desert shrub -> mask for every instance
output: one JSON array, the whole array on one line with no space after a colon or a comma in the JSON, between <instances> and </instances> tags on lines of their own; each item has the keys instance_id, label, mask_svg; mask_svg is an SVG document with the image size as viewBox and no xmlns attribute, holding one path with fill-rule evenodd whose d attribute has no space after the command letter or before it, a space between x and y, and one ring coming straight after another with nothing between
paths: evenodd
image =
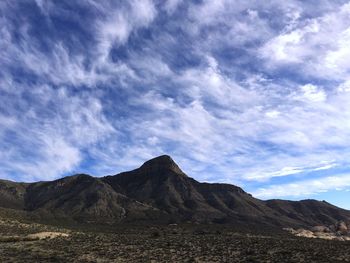
<instances>
[{"instance_id":1,"label":"desert shrub","mask_svg":"<svg viewBox=\"0 0 350 263\"><path fill-rule=\"evenodd\" d=\"M201 229L197 229L193 231L193 234L196 235L204 235L208 234L208 231Z\"/></svg>"},{"instance_id":2,"label":"desert shrub","mask_svg":"<svg viewBox=\"0 0 350 263\"><path fill-rule=\"evenodd\" d=\"M157 238L160 237L160 232L158 231L154 231L151 233L151 237L153 238Z\"/></svg>"},{"instance_id":3,"label":"desert shrub","mask_svg":"<svg viewBox=\"0 0 350 263\"><path fill-rule=\"evenodd\" d=\"M23 236L22 241L36 241L41 239L38 237L24 237Z\"/></svg>"},{"instance_id":4,"label":"desert shrub","mask_svg":"<svg viewBox=\"0 0 350 263\"><path fill-rule=\"evenodd\" d=\"M26 237L16 236L6 236L4 237L0 237L0 242L12 242L29 241L36 241L40 239L37 237L28 237L24 236Z\"/></svg>"},{"instance_id":5,"label":"desert shrub","mask_svg":"<svg viewBox=\"0 0 350 263\"><path fill-rule=\"evenodd\" d=\"M18 236L4 236L6 237L1 237L0 240L0 242L15 242L22 241L22 238Z\"/></svg>"}]
</instances>

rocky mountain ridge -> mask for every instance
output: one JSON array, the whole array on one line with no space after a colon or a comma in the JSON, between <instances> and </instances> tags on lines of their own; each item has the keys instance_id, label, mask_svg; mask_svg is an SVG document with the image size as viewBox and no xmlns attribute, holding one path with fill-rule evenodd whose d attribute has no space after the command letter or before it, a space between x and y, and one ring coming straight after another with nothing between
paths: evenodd
<instances>
[{"instance_id":1,"label":"rocky mountain ridge","mask_svg":"<svg viewBox=\"0 0 350 263\"><path fill-rule=\"evenodd\" d=\"M174 222L242 224L263 225L281 227L297 227L310 228L316 226L327 226L334 225L341 221L346 222L350 220L350 211L339 208L328 203L314 200L293 201L277 200L263 201L255 198L239 187L227 184L219 184L201 183L186 175L170 156L164 155L148 161L135 170L114 175L99 178L84 174L80 174L46 182L24 183L18 183L2 180L0 182L0 208L14 211L20 211L34 218L43 219L68 220L77 222L118 224L132 222L170 223Z\"/></svg>"}]
</instances>

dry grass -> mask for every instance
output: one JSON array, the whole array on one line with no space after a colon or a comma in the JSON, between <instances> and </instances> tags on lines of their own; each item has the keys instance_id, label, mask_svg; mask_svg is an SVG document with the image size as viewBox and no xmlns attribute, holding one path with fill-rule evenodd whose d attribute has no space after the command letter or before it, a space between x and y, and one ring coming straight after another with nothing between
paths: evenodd
<instances>
[{"instance_id":1,"label":"dry grass","mask_svg":"<svg viewBox=\"0 0 350 263\"><path fill-rule=\"evenodd\" d=\"M71 230L68 236L68 230L38 224L33 227L28 224L24 229L22 224L17 231L13 225L12 231L17 232L30 229L31 233L23 236L37 238L26 242L20 238L14 242L0 242L0 262L7 262L133 262L271 262L350 262L350 242L333 241L296 237L285 232L273 232L269 230L262 232L256 230L248 231L228 226L208 225L210 226L192 225L160 226L123 226L112 228L98 228L94 227ZM40 239L44 237L52 237L53 231L55 238Z\"/></svg>"}]
</instances>

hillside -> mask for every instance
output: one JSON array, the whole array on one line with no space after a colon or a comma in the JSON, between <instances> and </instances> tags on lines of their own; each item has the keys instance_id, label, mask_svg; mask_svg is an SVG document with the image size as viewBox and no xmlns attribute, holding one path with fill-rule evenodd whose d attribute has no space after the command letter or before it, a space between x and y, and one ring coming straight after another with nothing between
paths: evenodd
<instances>
[{"instance_id":1,"label":"hillside","mask_svg":"<svg viewBox=\"0 0 350 263\"><path fill-rule=\"evenodd\" d=\"M98 178L82 174L62 178L54 181L30 183L18 183L2 180L0 182L0 207L8 211L22 211L32 218L45 219L65 220L88 223L106 223L113 224L129 222L147 222L160 223L181 222L204 223L227 223L260 225L282 227L300 226L307 227L336 224L338 221L350 221L350 212L327 203L314 200L293 201L277 200L263 201L255 198L237 186L226 184L219 184L201 183L186 175L173 160L170 156L163 155L148 161L135 170L114 175Z\"/></svg>"}]
</instances>

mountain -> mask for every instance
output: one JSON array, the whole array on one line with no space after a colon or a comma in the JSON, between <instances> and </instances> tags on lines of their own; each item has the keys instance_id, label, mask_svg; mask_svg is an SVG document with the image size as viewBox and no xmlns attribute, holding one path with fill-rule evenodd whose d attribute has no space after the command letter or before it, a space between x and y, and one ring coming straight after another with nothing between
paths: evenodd
<instances>
[{"instance_id":1,"label":"mountain","mask_svg":"<svg viewBox=\"0 0 350 263\"><path fill-rule=\"evenodd\" d=\"M157 209L141 203L113 190L109 184L104 183L101 179L83 174L73 176L64 178L50 182L41 182L28 185L24 199L24 206L27 211L39 212L57 217L69 217L79 221L108 222L108 223L119 222L125 219L126 215L131 216L135 219L146 219L153 214L157 215L159 211Z\"/></svg>"},{"instance_id":2,"label":"mountain","mask_svg":"<svg viewBox=\"0 0 350 263\"><path fill-rule=\"evenodd\" d=\"M293 201L277 200L263 201L255 198L237 186L226 184L219 184L201 183L187 176L173 160L170 156L164 155L145 162L140 168L115 175L98 178L83 174L66 177L54 181L30 183L18 183L0 180L0 207L13 211L21 211L32 217L42 219L70 220L80 222L114 223L139 222L167 223L171 222L218 223L227 223L265 225L284 227L298 226L309 227L320 225L331 225L341 221L350 222L350 212L327 203L314 200Z\"/></svg>"},{"instance_id":3,"label":"mountain","mask_svg":"<svg viewBox=\"0 0 350 263\"><path fill-rule=\"evenodd\" d=\"M271 209L264 206L263 202L254 198L250 195L246 193L240 188L232 185L200 183L186 175L169 156L160 156L147 162L137 169L132 171L119 174L115 176L108 176L102 179L107 183L112 186L115 190L141 202L164 211L169 215L176 215L176 220L199 221L227 221L243 219L248 215L252 220L259 215L265 215L262 211Z\"/></svg>"}]
</instances>

